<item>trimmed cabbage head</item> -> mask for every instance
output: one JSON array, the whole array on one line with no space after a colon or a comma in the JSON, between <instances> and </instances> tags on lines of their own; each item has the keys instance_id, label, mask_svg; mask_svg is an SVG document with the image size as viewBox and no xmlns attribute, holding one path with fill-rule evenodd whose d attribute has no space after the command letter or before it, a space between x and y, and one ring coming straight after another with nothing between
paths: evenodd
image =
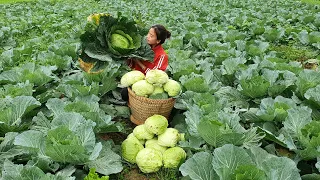
<instances>
[{"instance_id":1,"label":"trimmed cabbage head","mask_svg":"<svg viewBox=\"0 0 320 180\"><path fill-rule=\"evenodd\" d=\"M143 139L138 139L141 144L144 145L145 144L145 140ZM131 133L126 137L128 138L132 137L132 136L136 138L133 133Z\"/></svg>"},{"instance_id":2,"label":"trimmed cabbage head","mask_svg":"<svg viewBox=\"0 0 320 180\"><path fill-rule=\"evenodd\" d=\"M181 88L180 84L176 81L171 79L169 79L167 83L163 86L165 91L169 94L168 95L172 97L177 96L180 94L181 90Z\"/></svg>"},{"instance_id":3,"label":"trimmed cabbage head","mask_svg":"<svg viewBox=\"0 0 320 180\"><path fill-rule=\"evenodd\" d=\"M177 146L176 145L177 143L180 139L180 135L177 129L173 128L167 128L166 131L158 136L158 144L162 146L171 147Z\"/></svg>"},{"instance_id":4,"label":"trimmed cabbage head","mask_svg":"<svg viewBox=\"0 0 320 180\"><path fill-rule=\"evenodd\" d=\"M145 173L150 173L157 172L162 166L163 165L162 160L162 154L160 151L153 149L149 148L145 148L141 150L140 150L136 157L136 162L140 170Z\"/></svg>"},{"instance_id":5,"label":"trimmed cabbage head","mask_svg":"<svg viewBox=\"0 0 320 180\"><path fill-rule=\"evenodd\" d=\"M154 89L153 85L149 83L145 80L141 80L139 81L138 81L132 85L132 89L134 93L138 96L142 96L147 97L154 91Z\"/></svg>"},{"instance_id":6,"label":"trimmed cabbage head","mask_svg":"<svg viewBox=\"0 0 320 180\"><path fill-rule=\"evenodd\" d=\"M136 157L139 151L143 149L144 148L143 146L136 137L132 135L133 136L128 136L127 139L122 142L121 147L121 152L123 159L131 163L136 163Z\"/></svg>"},{"instance_id":7,"label":"trimmed cabbage head","mask_svg":"<svg viewBox=\"0 0 320 180\"><path fill-rule=\"evenodd\" d=\"M147 140L145 143L145 147L148 148L154 149L160 151L162 153L164 153L166 151L167 147L162 146L158 144L158 140L155 138L153 139Z\"/></svg>"},{"instance_id":8,"label":"trimmed cabbage head","mask_svg":"<svg viewBox=\"0 0 320 180\"><path fill-rule=\"evenodd\" d=\"M141 125L136 126L133 131L133 135L139 140L143 140L146 139L144 140L152 139L154 136L154 134L149 132L149 131L146 130L145 124L141 124Z\"/></svg>"},{"instance_id":9,"label":"trimmed cabbage head","mask_svg":"<svg viewBox=\"0 0 320 180\"><path fill-rule=\"evenodd\" d=\"M169 79L168 75L164 71L155 69L156 70L151 70L146 73L146 77L145 79L151 84L161 86L166 83Z\"/></svg>"},{"instance_id":10,"label":"trimmed cabbage head","mask_svg":"<svg viewBox=\"0 0 320 180\"><path fill-rule=\"evenodd\" d=\"M159 135L163 133L164 133L168 126L168 122L166 118L164 116L155 114L157 115L154 115L147 118L144 124L146 128L147 131L154 134Z\"/></svg>"},{"instance_id":11,"label":"trimmed cabbage head","mask_svg":"<svg viewBox=\"0 0 320 180\"><path fill-rule=\"evenodd\" d=\"M138 81L142 80L146 77L145 76L141 71L134 70L129 72L128 72L124 74L121 78L120 83L122 87L128 87L132 85Z\"/></svg>"},{"instance_id":12,"label":"trimmed cabbage head","mask_svg":"<svg viewBox=\"0 0 320 180\"><path fill-rule=\"evenodd\" d=\"M160 94L164 92L164 90L162 86L154 86L154 90L152 94L150 95Z\"/></svg>"},{"instance_id":13,"label":"trimmed cabbage head","mask_svg":"<svg viewBox=\"0 0 320 180\"><path fill-rule=\"evenodd\" d=\"M173 148L168 148L163 154L163 163L165 168L177 168L186 158L186 152L180 147L171 147Z\"/></svg>"}]
</instances>

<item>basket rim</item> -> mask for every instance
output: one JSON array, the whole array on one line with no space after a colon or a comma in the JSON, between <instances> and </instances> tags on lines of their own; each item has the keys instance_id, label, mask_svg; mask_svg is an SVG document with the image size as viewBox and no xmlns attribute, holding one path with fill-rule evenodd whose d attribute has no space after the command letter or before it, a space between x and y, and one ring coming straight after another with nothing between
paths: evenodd
<instances>
[{"instance_id":1,"label":"basket rim","mask_svg":"<svg viewBox=\"0 0 320 180\"><path fill-rule=\"evenodd\" d=\"M145 97L141 96L137 96L130 87L127 87L129 95L133 96L135 98L139 98L140 100L147 101L151 101L162 102L162 103L166 102L170 102L175 101L175 98L169 97L171 98L165 99L152 99Z\"/></svg>"}]
</instances>

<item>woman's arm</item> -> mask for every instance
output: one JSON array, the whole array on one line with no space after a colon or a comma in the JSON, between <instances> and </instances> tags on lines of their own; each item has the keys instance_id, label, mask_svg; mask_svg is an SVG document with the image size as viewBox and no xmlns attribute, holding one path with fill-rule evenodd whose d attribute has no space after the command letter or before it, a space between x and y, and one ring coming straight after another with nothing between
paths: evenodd
<instances>
[{"instance_id":1,"label":"woman's arm","mask_svg":"<svg viewBox=\"0 0 320 180\"><path fill-rule=\"evenodd\" d=\"M134 60L134 62L138 64L141 68L143 70L147 69L146 68L146 66L139 60Z\"/></svg>"}]
</instances>

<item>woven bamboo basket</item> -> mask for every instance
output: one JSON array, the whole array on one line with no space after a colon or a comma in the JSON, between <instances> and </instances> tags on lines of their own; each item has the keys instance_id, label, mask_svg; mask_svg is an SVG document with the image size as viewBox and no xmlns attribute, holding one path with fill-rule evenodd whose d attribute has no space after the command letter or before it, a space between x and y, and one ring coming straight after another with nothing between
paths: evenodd
<instances>
[{"instance_id":1,"label":"woven bamboo basket","mask_svg":"<svg viewBox=\"0 0 320 180\"><path fill-rule=\"evenodd\" d=\"M129 105L131 112L130 120L135 124L138 125L143 124L147 118L155 114L157 114L162 115L168 119L173 108L175 103L175 99L174 98L162 99L150 99L145 97L137 96L129 87L128 89L129 101Z\"/></svg>"}]
</instances>

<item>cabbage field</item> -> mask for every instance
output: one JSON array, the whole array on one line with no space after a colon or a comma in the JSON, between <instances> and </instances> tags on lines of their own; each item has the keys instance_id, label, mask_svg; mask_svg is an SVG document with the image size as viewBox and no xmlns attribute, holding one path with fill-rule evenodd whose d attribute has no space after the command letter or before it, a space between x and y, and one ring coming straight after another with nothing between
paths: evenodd
<instances>
[{"instance_id":1,"label":"cabbage field","mask_svg":"<svg viewBox=\"0 0 320 180\"><path fill-rule=\"evenodd\" d=\"M141 0L44 0L2 4L0 0L0 180L20 180L31 179L48 180L99 179L178 180L315 180L320 179L320 75L318 67L320 59L320 5L303 3L293 0L249 0L245 1L233 0L222 1L214 0L159 0L155 1ZM163 24L172 33L172 37L165 42L164 47L169 56L168 74L170 78L180 82L183 90L177 99L169 121L169 126L186 135L176 146L181 147L186 153L186 159L178 169L161 168L157 173L144 173L138 169L136 164L128 163L121 155L120 145L133 130L134 126L129 119L130 111L125 102L121 100L119 83L121 76L129 70L125 62L112 60L98 73L86 73L80 67L77 54L81 44L80 37L86 30L87 17L93 13L108 13L116 17L120 15L133 19L140 27L147 28L154 24Z\"/></svg>"}]
</instances>

